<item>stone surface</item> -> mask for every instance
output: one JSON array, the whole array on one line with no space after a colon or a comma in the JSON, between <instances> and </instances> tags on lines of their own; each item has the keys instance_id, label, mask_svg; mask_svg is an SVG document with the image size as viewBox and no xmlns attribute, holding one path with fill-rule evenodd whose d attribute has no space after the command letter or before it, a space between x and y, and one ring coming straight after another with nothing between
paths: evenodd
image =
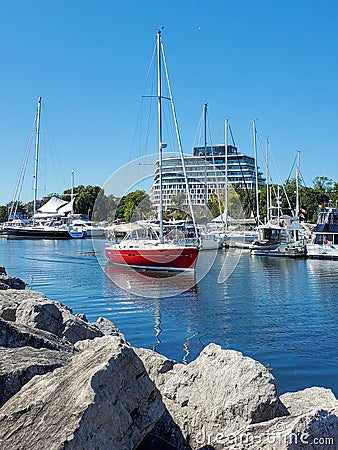
<instances>
[{"instance_id":1,"label":"stone surface","mask_svg":"<svg viewBox=\"0 0 338 450\"><path fill-rule=\"evenodd\" d=\"M31 380L0 409L0 439L1 447L13 450L26 449L35 450L47 448L51 450L61 449L74 450L92 449L109 450L120 450L135 449L165 411L160 395L154 384L147 375L144 366L131 347L126 344L117 336L107 336L79 342L75 345L76 352L69 364L46 375L35 377Z\"/></svg>"},{"instance_id":2,"label":"stone surface","mask_svg":"<svg viewBox=\"0 0 338 450\"><path fill-rule=\"evenodd\" d=\"M232 434L227 436L216 436L214 433L212 436L200 435L199 443L206 442L210 443L215 450L241 450L245 449L256 450L334 450L338 449L338 419L336 414L330 413L324 410L319 410L296 416L288 416L257 424L251 425Z\"/></svg>"},{"instance_id":3,"label":"stone surface","mask_svg":"<svg viewBox=\"0 0 338 450\"><path fill-rule=\"evenodd\" d=\"M121 334L118 328L116 327L114 323L107 319L102 317L99 317L93 324L93 325L98 328L103 335L121 335Z\"/></svg>"},{"instance_id":4,"label":"stone surface","mask_svg":"<svg viewBox=\"0 0 338 450\"><path fill-rule=\"evenodd\" d=\"M0 407L11 397L20 390L23 385L36 375L42 375L69 363L71 353L46 349L37 349L30 347L8 348L0 347Z\"/></svg>"},{"instance_id":5,"label":"stone surface","mask_svg":"<svg viewBox=\"0 0 338 450\"><path fill-rule=\"evenodd\" d=\"M297 415L304 414L310 411L322 409L327 410L338 410L338 402L335 396L331 390L320 387L312 387L302 390L302 391L286 393L280 396L281 401L285 406L291 415Z\"/></svg>"},{"instance_id":6,"label":"stone surface","mask_svg":"<svg viewBox=\"0 0 338 450\"><path fill-rule=\"evenodd\" d=\"M16 311L20 303L28 299L48 299L45 295L41 293L36 291L26 290L21 290L9 289L5 291L0 291L0 317L6 320L10 320L15 321L16 319ZM11 311L10 318L7 319L5 315L10 308Z\"/></svg>"},{"instance_id":7,"label":"stone surface","mask_svg":"<svg viewBox=\"0 0 338 450\"><path fill-rule=\"evenodd\" d=\"M220 346L211 343L204 349L196 360L187 365L174 364L164 361L163 357L158 357L155 364L156 356L148 353L139 353L151 377L161 392L163 400L171 416L180 429L184 437L191 448L196 449L200 447L197 438L203 426L206 434L213 434L220 430L227 434L231 433L249 424L265 421L280 416L289 414L279 399L279 388L274 378L264 366L252 359L244 356L239 352L227 350L222 350ZM166 367L165 372L161 373L162 367Z\"/></svg>"},{"instance_id":8,"label":"stone surface","mask_svg":"<svg viewBox=\"0 0 338 450\"><path fill-rule=\"evenodd\" d=\"M14 289L21 290L25 289L27 283L18 278L5 275L6 274L0 274L0 290Z\"/></svg>"},{"instance_id":9,"label":"stone surface","mask_svg":"<svg viewBox=\"0 0 338 450\"><path fill-rule=\"evenodd\" d=\"M65 339L69 342L74 343L80 340L91 339L105 335L122 335L114 324L106 318L100 318L94 323L89 322L84 314L73 314L71 309L59 302L54 302L41 293L36 291L27 291L7 290L5 291L0 291L0 318L37 329L43 330Z\"/></svg>"},{"instance_id":10,"label":"stone surface","mask_svg":"<svg viewBox=\"0 0 338 450\"><path fill-rule=\"evenodd\" d=\"M84 315L74 315L71 309L61 303L50 300L44 296L39 296L36 292L30 291L34 294L20 302L16 310L16 322L35 328L47 331L65 339L69 342L74 343L80 340L91 339L103 336L103 333L94 325L88 322Z\"/></svg>"},{"instance_id":11,"label":"stone surface","mask_svg":"<svg viewBox=\"0 0 338 450\"><path fill-rule=\"evenodd\" d=\"M23 347L27 346L39 349L40 348L47 348L51 350L59 350L72 351L72 346L68 343L63 341L51 333L41 330L32 328L24 325L6 321L0 318L0 346L12 348L17 347Z\"/></svg>"},{"instance_id":12,"label":"stone surface","mask_svg":"<svg viewBox=\"0 0 338 450\"><path fill-rule=\"evenodd\" d=\"M135 348L136 353L142 361L145 366L150 377L154 382L160 391L169 376L173 375L172 369L177 363L179 367L183 368L184 366L152 350L147 349L143 348Z\"/></svg>"}]
</instances>

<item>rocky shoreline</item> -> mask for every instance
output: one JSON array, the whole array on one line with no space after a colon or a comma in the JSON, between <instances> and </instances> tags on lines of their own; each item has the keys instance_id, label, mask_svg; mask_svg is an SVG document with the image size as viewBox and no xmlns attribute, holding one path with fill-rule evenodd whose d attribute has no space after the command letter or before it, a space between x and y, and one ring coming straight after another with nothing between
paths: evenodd
<instances>
[{"instance_id":1,"label":"rocky shoreline","mask_svg":"<svg viewBox=\"0 0 338 450\"><path fill-rule=\"evenodd\" d=\"M338 402L331 390L317 387L281 395L276 379L262 364L235 351L225 350L214 344L206 346L196 360L186 365L175 362L151 350L132 347L113 323L103 317L90 324L84 315L75 314L65 305L50 300L40 292L25 290L26 284L21 280L8 276L4 268L0 269L0 449L15 450L134 450L160 450L173 449L188 450L253 449L338 449Z\"/></svg>"}]
</instances>

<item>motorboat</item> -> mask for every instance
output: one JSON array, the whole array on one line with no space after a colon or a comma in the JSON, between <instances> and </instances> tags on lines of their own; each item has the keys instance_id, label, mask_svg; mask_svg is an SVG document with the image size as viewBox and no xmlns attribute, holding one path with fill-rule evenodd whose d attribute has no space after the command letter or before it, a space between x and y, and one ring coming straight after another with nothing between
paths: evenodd
<instances>
[{"instance_id":1,"label":"motorboat","mask_svg":"<svg viewBox=\"0 0 338 450\"><path fill-rule=\"evenodd\" d=\"M333 208L331 203L326 207L323 205L321 210L318 215L316 226L312 229L312 239L311 243L306 244L306 252L308 257L316 259L338 259L338 209Z\"/></svg>"}]
</instances>

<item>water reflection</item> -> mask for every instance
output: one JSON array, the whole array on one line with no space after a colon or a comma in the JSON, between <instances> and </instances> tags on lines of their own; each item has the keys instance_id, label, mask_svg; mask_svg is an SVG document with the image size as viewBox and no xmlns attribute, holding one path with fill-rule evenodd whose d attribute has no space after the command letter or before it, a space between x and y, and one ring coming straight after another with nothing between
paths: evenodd
<instances>
[{"instance_id":1,"label":"water reflection","mask_svg":"<svg viewBox=\"0 0 338 450\"><path fill-rule=\"evenodd\" d=\"M107 263L104 269L105 275L120 288L136 296L152 298L174 297L184 292L197 289L195 271L152 271L148 270L134 269L128 266L119 266Z\"/></svg>"}]
</instances>

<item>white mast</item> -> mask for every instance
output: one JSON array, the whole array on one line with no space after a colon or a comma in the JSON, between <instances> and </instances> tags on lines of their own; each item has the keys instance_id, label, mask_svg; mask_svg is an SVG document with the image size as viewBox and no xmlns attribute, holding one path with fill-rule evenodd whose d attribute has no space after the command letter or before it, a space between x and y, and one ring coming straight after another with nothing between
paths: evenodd
<instances>
[{"instance_id":1,"label":"white mast","mask_svg":"<svg viewBox=\"0 0 338 450\"><path fill-rule=\"evenodd\" d=\"M158 130L159 164L159 193L160 197L159 208L160 235L160 240L162 243L164 239L163 226L163 209L162 186L162 151L164 146L162 140L162 93L161 70L161 32L159 29L157 32L157 55L158 71L157 75L158 81L157 87L158 109Z\"/></svg>"},{"instance_id":2,"label":"white mast","mask_svg":"<svg viewBox=\"0 0 338 450\"><path fill-rule=\"evenodd\" d=\"M296 176L296 202L295 209L296 207L295 216L298 217L299 212L300 208L299 201L299 180L300 162L300 151L297 151L297 157Z\"/></svg>"},{"instance_id":3,"label":"white mast","mask_svg":"<svg viewBox=\"0 0 338 450\"><path fill-rule=\"evenodd\" d=\"M171 105L175 128L177 140L177 142L179 149L182 166L185 183L186 189L187 198L190 212L194 228L196 238L200 239L195 218L192 203L191 196L189 188L189 184L186 170L184 157L180 135L175 108L170 83L164 52L162 44L161 45L163 57L163 60L166 76L169 94L169 98ZM162 144L162 148L166 147L166 144Z\"/></svg>"},{"instance_id":4,"label":"white mast","mask_svg":"<svg viewBox=\"0 0 338 450\"><path fill-rule=\"evenodd\" d=\"M258 225L260 221L259 210L259 195L258 176L257 156L257 147L256 140L257 134L256 129L255 120L252 121L253 129L254 149L255 169L255 175L256 195L256 215L257 225Z\"/></svg>"},{"instance_id":5,"label":"white mast","mask_svg":"<svg viewBox=\"0 0 338 450\"><path fill-rule=\"evenodd\" d=\"M74 211L74 206L73 202L74 196L74 173L75 175L74 168L71 173L71 215L73 215Z\"/></svg>"},{"instance_id":6,"label":"white mast","mask_svg":"<svg viewBox=\"0 0 338 450\"><path fill-rule=\"evenodd\" d=\"M225 220L224 222L226 231L228 228L228 119L225 119L225 201L224 212Z\"/></svg>"},{"instance_id":7,"label":"white mast","mask_svg":"<svg viewBox=\"0 0 338 450\"><path fill-rule=\"evenodd\" d=\"M269 147L269 141L267 137L266 142L266 209L267 213L266 218L267 218L267 222L269 222L270 216L270 203L269 184L269 176L270 178L269 169L269 161L268 157Z\"/></svg>"},{"instance_id":8,"label":"white mast","mask_svg":"<svg viewBox=\"0 0 338 450\"><path fill-rule=\"evenodd\" d=\"M206 153L207 147L207 104L206 102L204 105L204 155L204 193L205 213L207 210L207 199L208 195L207 190L207 155Z\"/></svg>"},{"instance_id":9,"label":"white mast","mask_svg":"<svg viewBox=\"0 0 338 450\"><path fill-rule=\"evenodd\" d=\"M33 221L37 211L36 208L37 199L38 181L38 171L39 149L39 144L40 126L40 122L41 102L41 98L39 95L38 100L37 112L36 121L36 131L35 152L35 159L34 176L33 174L34 182L34 187L33 208Z\"/></svg>"}]
</instances>

